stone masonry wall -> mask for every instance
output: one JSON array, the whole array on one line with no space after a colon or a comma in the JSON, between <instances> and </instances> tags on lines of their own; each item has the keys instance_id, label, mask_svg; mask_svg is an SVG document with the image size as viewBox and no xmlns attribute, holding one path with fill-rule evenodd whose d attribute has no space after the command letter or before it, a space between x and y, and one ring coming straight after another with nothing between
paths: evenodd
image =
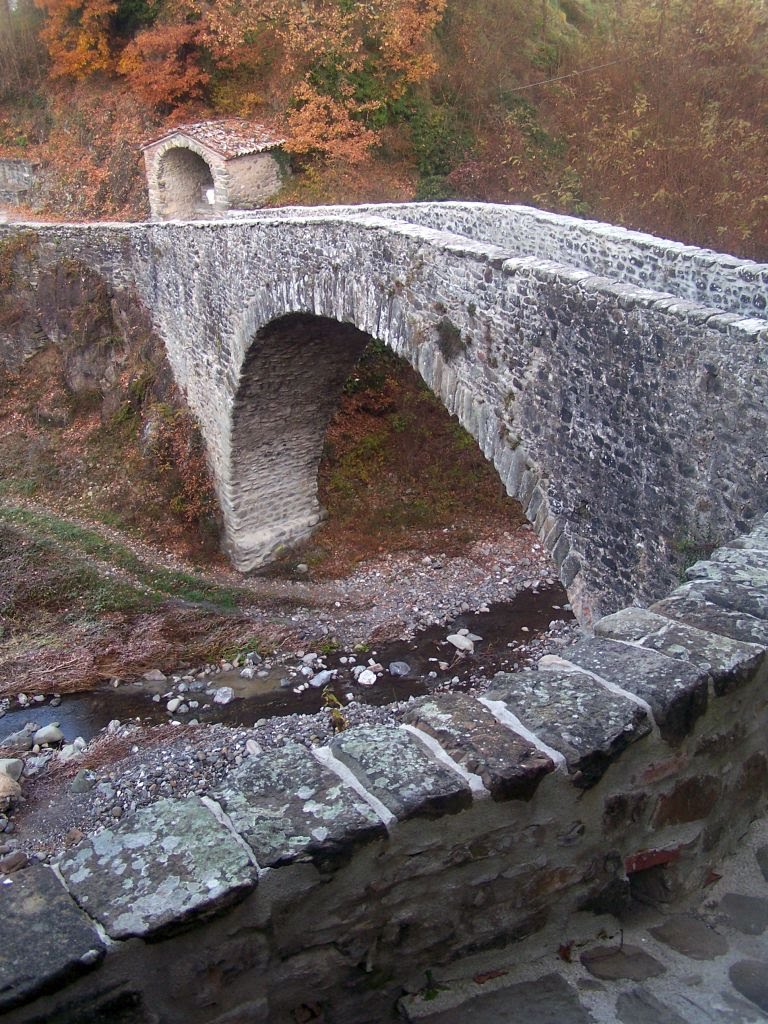
<instances>
[{"instance_id":1,"label":"stone masonry wall","mask_svg":"<svg viewBox=\"0 0 768 1024\"><path fill-rule=\"evenodd\" d=\"M17 159L0 159L0 203L5 203L11 205L17 205L26 199L29 192L36 185L37 165L29 161Z\"/></svg>"},{"instance_id":2,"label":"stone masonry wall","mask_svg":"<svg viewBox=\"0 0 768 1024\"><path fill-rule=\"evenodd\" d=\"M319 385L350 365L329 320L382 340L413 364L432 389L469 430L552 552L576 609L585 623L632 600L653 600L673 582L672 557L676 548L732 536L768 505L764 438L768 424L768 369L765 358L766 322L684 302L675 297L616 283L579 270L446 233L372 216L299 216L279 212L249 220L191 224L36 226L44 262L74 256L103 273L115 287L134 282L166 343L173 370L204 430L234 561L243 569L267 559L278 546L304 537L320 519L315 477L324 421L317 413ZM264 331L274 322L297 314L320 318L303 361L299 353L282 379L280 335ZM282 418L258 416L258 404L267 394L273 410L290 410ZM315 423L313 441L305 438L308 422Z\"/></svg>"},{"instance_id":3,"label":"stone masonry wall","mask_svg":"<svg viewBox=\"0 0 768 1024\"><path fill-rule=\"evenodd\" d=\"M343 215L375 215L429 227L512 249L519 255L533 256L584 269L616 281L672 293L685 300L744 315L765 319L768 306L768 266L751 261L603 223L548 212L525 206L458 202L383 204L318 208L295 208L281 212L304 219L319 213Z\"/></svg>"},{"instance_id":4,"label":"stone masonry wall","mask_svg":"<svg viewBox=\"0 0 768 1024\"><path fill-rule=\"evenodd\" d=\"M272 152L245 155L238 158L228 160L224 167L225 189L228 205L237 209L248 209L259 205L278 191L282 183L280 164Z\"/></svg>"},{"instance_id":5,"label":"stone masonry wall","mask_svg":"<svg viewBox=\"0 0 768 1024\"><path fill-rule=\"evenodd\" d=\"M201 146L193 140L178 136L173 136L145 149L144 156L149 201L152 217L160 220L198 218L204 215L215 216L227 208L226 189L228 181L224 159ZM209 179L215 194L215 202L211 207L203 198L203 189Z\"/></svg>"},{"instance_id":6,"label":"stone masonry wall","mask_svg":"<svg viewBox=\"0 0 768 1024\"><path fill-rule=\"evenodd\" d=\"M531 671L498 674L487 695L449 694L411 700L386 726L349 728L325 748L286 747L250 756L217 791L183 801L161 800L65 851L52 868L38 863L6 878L0 889L0 1010L8 1024L69 1024L110 1020L110 1024L288 1024L322 1015L325 1024L378 1024L394 1017L395 1001L406 991L429 995L431 970L460 959L482 971L482 953L547 933L553 956L576 911L617 912L631 891L662 900L700 887L766 804L768 793L768 515L752 531L688 570L689 581L649 610L627 608L596 623L595 636L578 640Z\"/></svg>"}]
</instances>

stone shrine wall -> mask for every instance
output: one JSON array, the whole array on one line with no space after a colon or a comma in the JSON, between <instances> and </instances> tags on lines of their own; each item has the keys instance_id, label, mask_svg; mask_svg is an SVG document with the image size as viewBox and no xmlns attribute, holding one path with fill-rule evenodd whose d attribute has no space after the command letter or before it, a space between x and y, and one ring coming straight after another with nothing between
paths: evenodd
<instances>
[{"instance_id":1,"label":"stone shrine wall","mask_svg":"<svg viewBox=\"0 0 768 1024\"><path fill-rule=\"evenodd\" d=\"M27 199L37 180L38 165L28 161L17 159L0 159L0 204L16 206Z\"/></svg>"}]
</instances>

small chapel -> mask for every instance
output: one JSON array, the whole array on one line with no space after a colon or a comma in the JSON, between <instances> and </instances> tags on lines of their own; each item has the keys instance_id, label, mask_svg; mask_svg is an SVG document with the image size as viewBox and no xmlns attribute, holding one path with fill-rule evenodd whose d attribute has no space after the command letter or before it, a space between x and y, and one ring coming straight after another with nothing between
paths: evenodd
<instances>
[{"instance_id":1,"label":"small chapel","mask_svg":"<svg viewBox=\"0 0 768 1024\"><path fill-rule=\"evenodd\" d=\"M229 118L174 126L142 146L152 218L158 220L215 218L233 210L256 208L277 192L282 184L282 165L278 155L285 140L266 127L240 118Z\"/></svg>"}]
</instances>

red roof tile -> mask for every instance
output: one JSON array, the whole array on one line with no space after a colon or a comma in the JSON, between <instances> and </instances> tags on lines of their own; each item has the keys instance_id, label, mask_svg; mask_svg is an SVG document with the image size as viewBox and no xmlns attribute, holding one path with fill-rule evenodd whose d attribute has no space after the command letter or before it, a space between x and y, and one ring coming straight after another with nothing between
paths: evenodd
<instances>
[{"instance_id":1,"label":"red roof tile","mask_svg":"<svg viewBox=\"0 0 768 1024\"><path fill-rule=\"evenodd\" d=\"M178 134L184 135L227 159L266 151L281 145L285 140L266 127L240 118L228 118L173 126L157 137L144 144L141 149L146 149Z\"/></svg>"}]
</instances>

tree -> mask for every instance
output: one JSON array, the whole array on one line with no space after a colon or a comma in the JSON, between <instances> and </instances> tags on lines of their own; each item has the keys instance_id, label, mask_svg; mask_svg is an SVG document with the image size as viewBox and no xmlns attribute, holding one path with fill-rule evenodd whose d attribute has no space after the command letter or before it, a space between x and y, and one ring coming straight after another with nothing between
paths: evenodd
<instances>
[{"instance_id":1,"label":"tree","mask_svg":"<svg viewBox=\"0 0 768 1024\"><path fill-rule=\"evenodd\" d=\"M108 70L113 67L110 39L111 20L117 9L116 0L36 0L48 19L41 32L41 38L47 47L51 63L49 73L52 78L70 77L76 80L82 79L96 72Z\"/></svg>"},{"instance_id":2,"label":"tree","mask_svg":"<svg viewBox=\"0 0 768 1024\"><path fill-rule=\"evenodd\" d=\"M38 30L39 14L30 0L17 0L14 4L7 0L0 0L0 94L21 93L39 80L44 62L37 36Z\"/></svg>"},{"instance_id":3,"label":"tree","mask_svg":"<svg viewBox=\"0 0 768 1024\"><path fill-rule=\"evenodd\" d=\"M211 76L199 65L199 26L194 24L158 24L139 32L123 51L117 66L120 73L124 76L134 94L152 107L169 108L180 101L199 96Z\"/></svg>"},{"instance_id":4,"label":"tree","mask_svg":"<svg viewBox=\"0 0 768 1024\"><path fill-rule=\"evenodd\" d=\"M433 32L445 9L446 0L371 0L367 3L354 3L348 0L331 3L320 0L258 0L245 6L238 0L225 0L212 6L207 13L205 42L214 60L231 68L247 65L255 77L264 80L272 70L280 76L287 106L291 139L288 145L296 152L361 159L376 141L381 127L387 122L389 107L414 85L427 79L436 67L433 51Z\"/></svg>"},{"instance_id":5,"label":"tree","mask_svg":"<svg viewBox=\"0 0 768 1024\"><path fill-rule=\"evenodd\" d=\"M654 232L760 258L768 257L768 196L765 189L765 125L768 114L768 11L753 0L665 0L651 5L643 0L624 0L621 21L615 21L610 34L589 40L577 60L584 67L619 61L599 72L575 77L553 94L554 114L569 139L570 162L588 188L593 208L600 216Z\"/></svg>"}]
</instances>

